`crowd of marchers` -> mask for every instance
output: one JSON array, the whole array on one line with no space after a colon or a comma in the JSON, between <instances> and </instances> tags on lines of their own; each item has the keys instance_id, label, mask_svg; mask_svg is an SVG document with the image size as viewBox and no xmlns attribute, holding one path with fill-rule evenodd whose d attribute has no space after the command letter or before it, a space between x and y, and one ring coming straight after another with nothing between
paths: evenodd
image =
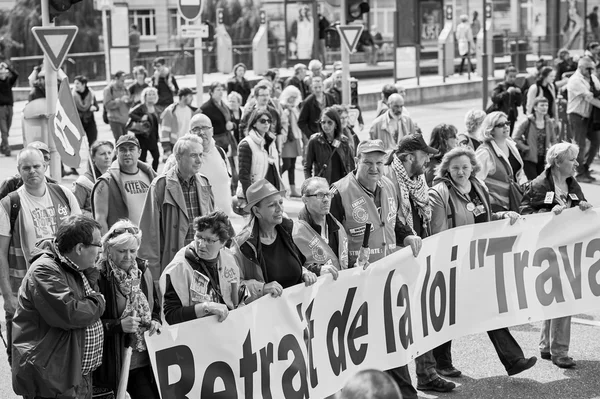
<instances>
[{"instance_id":1,"label":"crowd of marchers","mask_svg":"<svg viewBox=\"0 0 600 399\"><path fill-rule=\"evenodd\" d=\"M515 83L515 68L506 68L506 79L495 88L490 109L468 111L461 131L448 123L435 126L428 144L405 106L405 89L385 84L368 140L359 141L354 129L362 129L362 119L348 120L353 110L340 104L341 71L325 77L320 61L294 67L295 75L282 82L272 70L252 89L244 76L246 67L237 64L227 84L211 84L210 99L198 109L192 108L192 90L178 88L163 59L154 60L155 72L149 83L144 68L134 68L135 83L127 89L120 72L104 91L104 106L115 141L100 141L88 130L98 109L93 94L84 77L75 80L74 96L90 146L89 164L69 189L46 177L50 152L46 143L32 142L16 156L18 173L0 185L0 286L5 303L8 350L14 392L27 398L92 398L92 394L110 397L125 389L132 398L158 398L158 388L151 369L144 333L160 333L161 327L213 315L223 322L229 313L266 295L279 297L284 289L301 283L309 286L328 273L335 279L344 268L364 268L406 246L417 256L426 237L460 226L507 219L510 224L521 223L519 215L542 212L560 213L567 208L591 209L577 180L592 180L590 165L598 152L594 117L600 84L593 73L594 58L583 57L559 90L552 71L541 66L525 97ZM447 392L457 387L450 379L462 376L453 364L451 341L416 357L416 390L406 366L386 370L388 383L405 398L417 398L417 390ZM563 368L576 366L569 354L570 317L544 321L539 347L540 356ZM535 366L536 356L527 357L507 327L487 332L509 377ZM298 198L304 205L295 221L283 212L286 197ZM305 178L299 188L295 184L296 158L301 158ZM246 225L235 232L229 217L243 215ZM566 101L567 118L559 118L560 101ZM560 141L564 131L578 143ZM520 105L525 105L525 116L516 121ZM287 172L288 187L281 177ZM371 228L364 246L367 225Z\"/></svg>"}]
</instances>

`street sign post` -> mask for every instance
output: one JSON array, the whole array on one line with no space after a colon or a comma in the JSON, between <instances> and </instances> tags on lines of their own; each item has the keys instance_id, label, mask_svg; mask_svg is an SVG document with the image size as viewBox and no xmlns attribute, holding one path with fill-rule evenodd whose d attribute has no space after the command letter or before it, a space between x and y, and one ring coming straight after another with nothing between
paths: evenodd
<instances>
[{"instance_id":1,"label":"street sign post","mask_svg":"<svg viewBox=\"0 0 600 399\"><path fill-rule=\"evenodd\" d=\"M45 26L43 27L33 27L32 32L54 70L58 70L66 57L71 46L78 31L77 26L65 26L57 27Z\"/></svg>"},{"instance_id":2,"label":"street sign post","mask_svg":"<svg viewBox=\"0 0 600 399\"><path fill-rule=\"evenodd\" d=\"M343 42L348 50L351 55L355 50L364 27L363 25L337 25L337 29Z\"/></svg>"},{"instance_id":3,"label":"street sign post","mask_svg":"<svg viewBox=\"0 0 600 399\"><path fill-rule=\"evenodd\" d=\"M209 34L209 26L206 24L199 25L182 25L180 32L182 38L208 38Z\"/></svg>"},{"instance_id":4,"label":"street sign post","mask_svg":"<svg viewBox=\"0 0 600 399\"><path fill-rule=\"evenodd\" d=\"M200 15L201 11L201 0L179 0L178 3L179 14L185 19L189 21L193 21L197 19Z\"/></svg>"}]
</instances>

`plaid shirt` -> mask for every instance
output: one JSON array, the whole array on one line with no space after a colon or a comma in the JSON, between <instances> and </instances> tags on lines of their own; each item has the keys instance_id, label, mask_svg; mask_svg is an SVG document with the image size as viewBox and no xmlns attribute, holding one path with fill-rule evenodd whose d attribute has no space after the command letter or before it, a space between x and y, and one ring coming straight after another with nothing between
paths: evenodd
<instances>
[{"instance_id":1,"label":"plaid shirt","mask_svg":"<svg viewBox=\"0 0 600 399\"><path fill-rule=\"evenodd\" d=\"M196 217L201 216L200 209L200 203L198 193L196 186L196 175L193 176L186 182L178 172L177 175L179 181L186 204L188 219L190 221L187 233L184 242L185 246L194 240L194 234L193 221Z\"/></svg>"},{"instance_id":2,"label":"plaid shirt","mask_svg":"<svg viewBox=\"0 0 600 399\"><path fill-rule=\"evenodd\" d=\"M102 362L104 331L100 319L85 329L85 341L82 362L82 375L86 375L90 372L95 370ZM94 292L91 287L86 277L82 272L78 270L84 284L85 294L89 295Z\"/></svg>"}]
</instances>

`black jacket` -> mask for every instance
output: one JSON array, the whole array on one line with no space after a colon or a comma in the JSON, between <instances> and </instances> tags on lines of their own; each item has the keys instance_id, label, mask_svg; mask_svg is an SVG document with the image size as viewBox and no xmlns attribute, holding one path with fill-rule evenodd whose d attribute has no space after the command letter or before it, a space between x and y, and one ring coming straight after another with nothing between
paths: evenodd
<instances>
[{"instance_id":1,"label":"black jacket","mask_svg":"<svg viewBox=\"0 0 600 399\"><path fill-rule=\"evenodd\" d=\"M304 166L305 179L314 176L320 176L325 178L331 185L332 169L332 154L335 148L326 140L324 133L317 133L310 138L307 147ZM340 143L336 153L340 156L344 169L341 173L344 176L354 170L355 165L352 151L347 137L343 136L339 139Z\"/></svg>"},{"instance_id":2,"label":"black jacket","mask_svg":"<svg viewBox=\"0 0 600 399\"><path fill-rule=\"evenodd\" d=\"M555 186L550 169L547 169L531 182L526 189L521 203L520 210L520 214L528 214L544 212L549 212L557 204ZM567 178L568 192L577 196L577 200L572 198L571 207L575 207L582 201L586 201L585 197L578 182L572 177ZM554 192L555 194L551 203L545 203L545 199L548 192Z\"/></svg>"},{"instance_id":3,"label":"black jacket","mask_svg":"<svg viewBox=\"0 0 600 399\"><path fill-rule=\"evenodd\" d=\"M314 94L310 94L304 101L298 119L298 125L307 138L309 138L314 134L320 131L319 126L319 122L321 114L321 109ZM333 96L324 92L324 98L325 102L324 107L329 107L336 104Z\"/></svg>"},{"instance_id":4,"label":"black jacket","mask_svg":"<svg viewBox=\"0 0 600 399\"><path fill-rule=\"evenodd\" d=\"M214 135L224 134L228 132L225 126L227 121L224 115L211 99L210 99L200 106L201 112L207 116L208 116L211 121L213 127L213 131ZM222 105L225 106L225 104Z\"/></svg>"},{"instance_id":5,"label":"black jacket","mask_svg":"<svg viewBox=\"0 0 600 399\"><path fill-rule=\"evenodd\" d=\"M93 378L94 386L112 389L116 394L119 383L123 358L122 357L125 347L130 344L130 334L125 333L122 328L120 315L117 309L117 283L114 278L109 265L105 263L102 267L98 281L99 292L103 294L106 301L106 308L101 318L104 329L104 342L102 359L102 363L100 367L94 371ZM152 287L153 295L149 298L149 291L147 281L152 281L152 277L147 266L147 261L137 258L137 265L142 273L143 278L141 279L140 286L147 298L152 312L152 320L160 321L160 308L156 290Z\"/></svg>"},{"instance_id":6,"label":"black jacket","mask_svg":"<svg viewBox=\"0 0 600 399\"><path fill-rule=\"evenodd\" d=\"M248 98L251 92L251 88L249 83L243 76L241 81L237 80L234 76L227 81L227 93L236 92L240 94L242 98L241 106L245 105Z\"/></svg>"},{"instance_id":7,"label":"black jacket","mask_svg":"<svg viewBox=\"0 0 600 399\"><path fill-rule=\"evenodd\" d=\"M491 97L494 107L487 109L490 111L500 111L505 113L508 117L509 121L515 121L518 116L518 108L522 103L522 94L520 89L514 84L509 84L506 82L501 82L494 88ZM507 91L512 87L518 89L511 94Z\"/></svg>"}]
</instances>

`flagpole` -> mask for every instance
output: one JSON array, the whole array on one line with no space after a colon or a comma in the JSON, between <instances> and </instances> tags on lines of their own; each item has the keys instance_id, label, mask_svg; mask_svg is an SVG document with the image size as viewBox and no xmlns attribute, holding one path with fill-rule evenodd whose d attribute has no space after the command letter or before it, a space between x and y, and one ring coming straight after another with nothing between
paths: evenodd
<instances>
[{"instance_id":1,"label":"flagpole","mask_svg":"<svg viewBox=\"0 0 600 399\"><path fill-rule=\"evenodd\" d=\"M53 116L56 111L56 104L58 95L57 72L51 66L46 54L44 60L46 99L46 113L48 121L45 129L42 129L43 141L48 144L50 152L50 177L59 182L62 180L60 156L57 151L50 129L53 122ZM49 8L47 0L41 0L42 22L42 26L55 26L50 21Z\"/></svg>"}]
</instances>

